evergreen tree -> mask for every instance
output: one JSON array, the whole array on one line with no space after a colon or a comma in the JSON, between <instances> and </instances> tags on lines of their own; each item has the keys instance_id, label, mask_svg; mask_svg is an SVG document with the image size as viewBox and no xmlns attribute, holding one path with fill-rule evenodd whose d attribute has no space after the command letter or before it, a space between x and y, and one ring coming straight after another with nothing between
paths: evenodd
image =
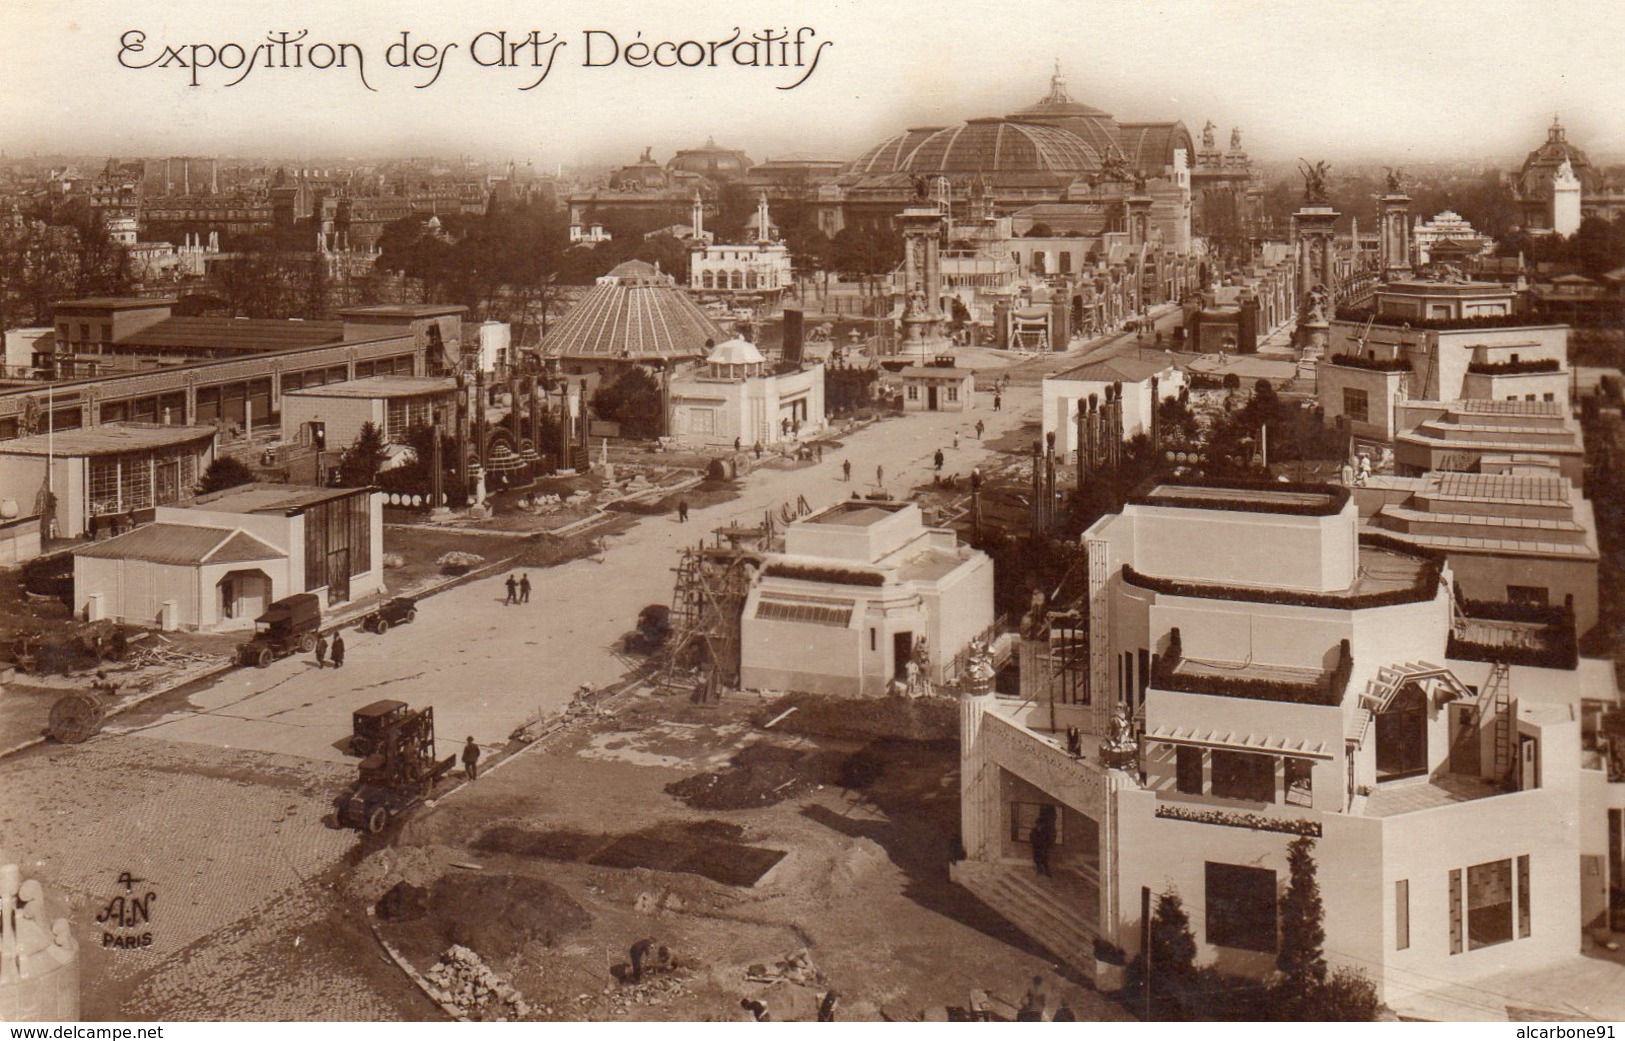
<instances>
[{"instance_id":1,"label":"evergreen tree","mask_svg":"<svg viewBox=\"0 0 1625 1041\"><path fill-rule=\"evenodd\" d=\"M1196 942L1189 921L1189 917L1176 890L1171 889L1159 895L1153 914L1151 929L1151 967L1154 979L1158 976L1185 977L1193 972L1196 953Z\"/></svg>"},{"instance_id":2,"label":"evergreen tree","mask_svg":"<svg viewBox=\"0 0 1625 1041\"><path fill-rule=\"evenodd\" d=\"M206 494L245 484L254 482L255 478L254 472L244 463L235 457L221 456L213 460L203 474L198 487L199 494Z\"/></svg>"},{"instance_id":3,"label":"evergreen tree","mask_svg":"<svg viewBox=\"0 0 1625 1041\"><path fill-rule=\"evenodd\" d=\"M1316 876L1317 866L1313 854L1315 841L1307 836L1299 836L1288 848L1289 885L1280 903L1282 937L1276 965L1291 983L1303 988L1324 983L1328 975L1323 952L1325 933L1323 925L1324 910Z\"/></svg>"},{"instance_id":4,"label":"evergreen tree","mask_svg":"<svg viewBox=\"0 0 1625 1041\"><path fill-rule=\"evenodd\" d=\"M591 407L599 418L620 424L622 435L635 438L650 438L659 436L665 428L665 420L661 388L655 377L639 366L631 366L622 371L614 382L600 387L591 399Z\"/></svg>"},{"instance_id":5,"label":"evergreen tree","mask_svg":"<svg viewBox=\"0 0 1625 1041\"><path fill-rule=\"evenodd\" d=\"M344 453L339 462L340 484L346 487L366 487L375 483L380 469L387 458L387 442L381 430L370 421L363 424L353 444Z\"/></svg>"}]
</instances>

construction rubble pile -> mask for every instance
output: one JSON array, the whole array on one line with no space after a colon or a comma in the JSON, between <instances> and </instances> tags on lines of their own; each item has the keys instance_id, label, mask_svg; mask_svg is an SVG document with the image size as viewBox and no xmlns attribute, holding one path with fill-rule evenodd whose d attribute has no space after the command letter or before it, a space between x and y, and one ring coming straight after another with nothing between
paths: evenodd
<instances>
[{"instance_id":1,"label":"construction rubble pile","mask_svg":"<svg viewBox=\"0 0 1625 1041\"><path fill-rule=\"evenodd\" d=\"M755 983L766 983L789 982L806 986L818 986L824 983L824 978L813 965L809 952L804 949L791 954L771 967L760 963L750 965L744 974L747 981Z\"/></svg>"},{"instance_id":2,"label":"construction rubble pile","mask_svg":"<svg viewBox=\"0 0 1625 1041\"><path fill-rule=\"evenodd\" d=\"M500 1022L523 1020L531 1015L531 1007L515 987L487 967L477 953L462 945L452 945L425 975L433 989L431 995L437 1001L456 1009L461 1016L474 1020Z\"/></svg>"},{"instance_id":3,"label":"construction rubble pile","mask_svg":"<svg viewBox=\"0 0 1625 1041\"><path fill-rule=\"evenodd\" d=\"M674 972L658 973L646 973L643 981L612 984L602 989L601 996L608 1000L611 1016L626 1016L629 1010L638 1006L659 1007L688 995L690 991L683 975ZM586 1005L592 998L587 994L581 994L577 999L578 1004Z\"/></svg>"}]
</instances>

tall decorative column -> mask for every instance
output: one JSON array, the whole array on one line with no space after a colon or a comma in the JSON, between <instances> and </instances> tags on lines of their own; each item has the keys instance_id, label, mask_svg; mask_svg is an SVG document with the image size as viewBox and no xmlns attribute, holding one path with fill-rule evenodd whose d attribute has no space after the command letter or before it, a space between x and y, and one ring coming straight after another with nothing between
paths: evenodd
<instances>
[{"instance_id":1,"label":"tall decorative column","mask_svg":"<svg viewBox=\"0 0 1625 1041\"><path fill-rule=\"evenodd\" d=\"M1402 191L1399 171L1390 169L1387 176L1386 192L1379 199L1380 242L1383 277L1386 282L1409 277L1412 273L1412 225L1410 208L1411 198Z\"/></svg>"},{"instance_id":2,"label":"tall decorative column","mask_svg":"<svg viewBox=\"0 0 1625 1041\"><path fill-rule=\"evenodd\" d=\"M1112 668L1110 645L1109 547L1105 540L1086 537L1085 544L1087 554L1089 609L1089 693L1091 712L1091 732L1098 736L1109 734L1112 719L1118 705L1115 689L1111 682Z\"/></svg>"},{"instance_id":3,"label":"tall decorative column","mask_svg":"<svg viewBox=\"0 0 1625 1041\"><path fill-rule=\"evenodd\" d=\"M1130 246L1136 248L1145 245L1149 238L1150 226L1150 215L1153 204L1153 198L1137 192L1127 198L1128 227Z\"/></svg>"},{"instance_id":4,"label":"tall decorative column","mask_svg":"<svg viewBox=\"0 0 1625 1041\"><path fill-rule=\"evenodd\" d=\"M974 861L992 859L997 855L999 836L999 767L987 761L980 739L984 716L994 703L994 693L967 693L960 700L961 746L961 838L967 858Z\"/></svg>"},{"instance_id":5,"label":"tall decorative column","mask_svg":"<svg viewBox=\"0 0 1625 1041\"><path fill-rule=\"evenodd\" d=\"M1326 177L1328 165L1323 161L1311 165L1304 161L1300 167L1305 180L1304 205L1292 216L1298 255L1298 299L1300 308L1296 343L1305 356L1318 357L1326 349L1334 288L1337 284L1335 265L1335 223L1340 214L1327 201Z\"/></svg>"},{"instance_id":6,"label":"tall decorative column","mask_svg":"<svg viewBox=\"0 0 1625 1041\"><path fill-rule=\"evenodd\" d=\"M943 223L942 211L935 206L915 205L904 210L900 216L904 241L904 279L905 305L902 317L903 329L901 353L918 352L922 357L949 347L943 331L946 318L941 309L940 243Z\"/></svg>"}]
</instances>

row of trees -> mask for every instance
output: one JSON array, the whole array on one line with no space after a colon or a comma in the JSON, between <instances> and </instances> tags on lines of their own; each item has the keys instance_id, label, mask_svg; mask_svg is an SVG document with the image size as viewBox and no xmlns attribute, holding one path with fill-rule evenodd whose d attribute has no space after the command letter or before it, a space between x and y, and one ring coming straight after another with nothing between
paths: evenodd
<instances>
[{"instance_id":1,"label":"row of trees","mask_svg":"<svg viewBox=\"0 0 1625 1041\"><path fill-rule=\"evenodd\" d=\"M1574 270L1593 278L1625 267L1625 215L1610 221L1595 217L1584 218L1575 234L1568 236L1531 236L1521 231L1504 236L1498 244L1497 253L1502 256L1523 255L1526 261L1533 263L1551 263Z\"/></svg>"},{"instance_id":2,"label":"row of trees","mask_svg":"<svg viewBox=\"0 0 1625 1041\"><path fill-rule=\"evenodd\" d=\"M42 203L0 219L0 328L51 324L51 302L65 298L126 293L132 288L134 277L127 249L112 239L91 212L84 198L59 205Z\"/></svg>"},{"instance_id":3,"label":"row of trees","mask_svg":"<svg viewBox=\"0 0 1625 1041\"><path fill-rule=\"evenodd\" d=\"M1155 1019L1237 1019L1283 1021L1375 1021L1382 1009L1374 984L1363 973L1350 969L1329 970L1325 957L1324 905L1318 887L1315 841L1307 836L1296 838L1288 847L1289 885L1278 901L1278 939L1275 975L1262 985L1227 977L1212 969L1195 967L1196 944L1189 917L1176 890L1169 889L1158 896L1150 925L1149 964L1143 953L1129 965L1127 996L1143 1002L1148 988Z\"/></svg>"}]
</instances>

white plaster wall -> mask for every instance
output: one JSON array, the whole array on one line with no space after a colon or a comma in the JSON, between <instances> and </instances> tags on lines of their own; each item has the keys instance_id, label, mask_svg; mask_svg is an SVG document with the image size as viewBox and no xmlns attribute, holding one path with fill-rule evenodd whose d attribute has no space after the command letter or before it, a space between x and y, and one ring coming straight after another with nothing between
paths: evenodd
<instances>
[{"instance_id":1,"label":"white plaster wall","mask_svg":"<svg viewBox=\"0 0 1625 1041\"><path fill-rule=\"evenodd\" d=\"M365 422L373 422L382 432L385 420L385 403L383 399L321 396L318 391L291 391L282 397L281 429L283 440L292 440L298 437L301 428L308 422L317 421L324 423L326 431L326 451L341 451L351 447Z\"/></svg>"},{"instance_id":2,"label":"white plaster wall","mask_svg":"<svg viewBox=\"0 0 1625 1041\"><path fill-rule=\"evenodd\" d=\"M1334 543L1327 545L1336 523L1353 524L1341 517L1323 518L1237 511L1130 505L1124 513L1133 515L1136 532L1133 567L1147 575L1195 582L1272 587L1315 592L1342 590L1352 583L1352 565L1341 549L1354 534L1332 536Z\"/></svg>"}]
</instances>

